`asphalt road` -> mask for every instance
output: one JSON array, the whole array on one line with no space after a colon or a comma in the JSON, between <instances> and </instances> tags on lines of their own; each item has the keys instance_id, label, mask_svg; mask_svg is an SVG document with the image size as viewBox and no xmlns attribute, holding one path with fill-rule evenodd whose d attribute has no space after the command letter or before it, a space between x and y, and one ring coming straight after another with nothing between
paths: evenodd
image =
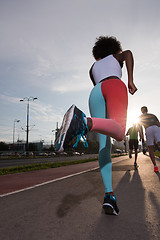
<instances>
[{"instance_id":1,"label":"asphalt road","mask_svg":"<svg viewBox=\"0 0 160 240\"><path fill-rule=\"evenodd\" d=\"M74 156L61 156L47 157L25 158L15 158L9 159L9 158L4 159L0 159L0 168L3 168L17 166L27 165L35 163L49 163L53 162L68 161L80 160L84 159L93 158L97 158L98 156L98 154L85 154L81 156L76 155Z\"/></svg>"},{"instance_id":2,"label":"asphalt road","mask_svg":"<svg viewBox=\"0 0 160 240\"><path fill-rule=\"evenodd\" d=\"M159 240L160 238L160 173L153 173L153 167L148 156L144 156L143 154L139 154L138 161L139 165L138 170L134 170L133 163L135 159L122 158L126 159L113 164L113 185L118 201L118 205L120 209L120 216L115 216L105 215L102 210L102 205L104 194L102 181L99 169L94 170L59 180L27 190L6 196L0 197L0 235L2 240L46 240L50 239L55 240L97 240L101 239L127 240ZM43 175L46 170L42 170L38 175ZM160 162L158 159L157 163L160 169ZM0 181L2 180L2 177L6 178L7 176L1 176ZM23 176L28 176L25 172ZM70 166L63 172L65 173Z\"/></svg>"}]
</instances>

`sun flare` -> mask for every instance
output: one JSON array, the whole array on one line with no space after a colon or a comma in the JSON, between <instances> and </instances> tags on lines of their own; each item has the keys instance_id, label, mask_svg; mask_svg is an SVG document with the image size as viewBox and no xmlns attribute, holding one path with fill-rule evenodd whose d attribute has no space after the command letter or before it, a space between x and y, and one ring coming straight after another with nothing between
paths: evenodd
<instances>
[{"instance_id":1,"label":"sun flare","mask_svg":"<svg viewBox=\"0 0 160 240\"><path fill-rule=\"evenodd\" d=\"M130 127L134 124L137 124L138 122L138 117L140 116L139 111L133 110L129 112L128 111L127 118L127 126Z\"/></svg>"}]
</instances>

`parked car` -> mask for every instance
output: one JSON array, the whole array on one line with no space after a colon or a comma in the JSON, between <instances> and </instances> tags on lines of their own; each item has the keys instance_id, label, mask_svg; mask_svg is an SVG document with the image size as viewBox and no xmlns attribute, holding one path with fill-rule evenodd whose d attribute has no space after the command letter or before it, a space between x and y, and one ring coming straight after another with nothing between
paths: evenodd
<instances>
[{"instance_id":1,"label":"parked car","mask_svg":"<svg viewBox=\"0 0 160 240\"><path fill-rule=\"evenodd\" d=\"M56 153L54 152L49 152L51 153L48 153L48 156L52 157L50 156L56 156Z\"/></svg>"},{"instance_id":2,"label":"parked car","mask_svg":"<svg viewBox=\"0 0 160 240\"><path fill-rule=\"evenodd\" d=\"M26 153L28 152L24 152L20 155L23 156L34 156L33 152L30 152Z\"/></svg>"},{"instance_id":3,"label":"parked car","mask_svg":"<svg viewBox=\"0 0 160 240\"><path fill-rule=\"evenodd\" d=\"M69 155L65 152L61 152L60 155L64 155L66 156Z\"/></svg>"},{"instance_id":4,"label":"parked car","mask_svg":"<svg viewBox=\"0 0 160 240\"><path fill-rule=\"evenodd\" d=\"M121 149L117 149L113 152L116 153L121 154L122 152L122 150Z\"/></svg>"},{"instance_id":5,"label":"parked car","mask_svg":"<svg viewBox=\"0 0 160 240\"><path fill-rule=\"evenodd\" d=\"M73 155L80 155L80 153L78 152L73 152Z\"/></svg>"},{"instance_id":6,"label":"parked car","mask_svg":"<svg viewBox=\"0 0 160 240\"><path fill-rule=\"evenodd\" d=\"M41 156L48 156L48 154L44 152L42 152L37 155Z\"/></svg>"}]
</instances>

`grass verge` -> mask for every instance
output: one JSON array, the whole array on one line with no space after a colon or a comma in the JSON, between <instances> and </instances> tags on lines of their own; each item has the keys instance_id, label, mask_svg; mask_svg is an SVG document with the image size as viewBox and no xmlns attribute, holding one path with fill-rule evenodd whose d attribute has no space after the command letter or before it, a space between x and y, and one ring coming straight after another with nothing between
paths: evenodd
<instances>
[{"instance_id":1,"label":"grass verge","mask_svg":"<svg viewBox=\"0 0 160 240\"><path fill-rule=\"evenodd\" d=\"M160 158L160 151L154 153L155 155L156 156Z\"/></svg>"},{"instance_id":2,"label":"grass verge","mask_svg":"<svg viewBox=\"0 0 160 240\"><path fill-rule=\"evenodd\" d=\"M40 170L45 169L54 168L58 168L58 167L71 165L83 163L94 161L97 161L98 159L99 158L94 158L92 159L77 160L73 161L58 162L50 163L39 163L27 165L21 166L11 167L5 168L1 168L0 171L0 175L4 175L17 173L24 172Z\"/></svg>"},{"instance_id":3,"label":"grass verge","mask_svg":"<svg viewBox=\"0 0 160 240\"><path fill-rule=\"evenodd\" d=\"M68 161L61 162L45 163L39 163L27 165L19 166L4 168L0 168L0 175L4 175L17 173L33 171L46 169L53 168L58 168L58 167L71 165L84 163L89 162L96 161L99 159L97 158L90 158L82 160ZM127 155L125 154L113 154L111 158Z\"/></svg>"}]
</instances>

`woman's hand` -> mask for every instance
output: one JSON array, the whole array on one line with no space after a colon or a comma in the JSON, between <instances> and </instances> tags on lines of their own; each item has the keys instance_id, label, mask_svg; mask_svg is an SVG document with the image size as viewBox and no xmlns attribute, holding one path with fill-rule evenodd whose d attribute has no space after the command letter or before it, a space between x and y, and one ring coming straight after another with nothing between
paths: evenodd
<instances>
[{"instance_id":1,"label":"woman's hand","mask_svg":"<svg viewBox=\"0 0 160 240\"><path fill-rule=\"evenodd\" d=\"M128 83L128 85L129 93L133 95L137 90L137 89L133 82L132 82Z\"/></svg>"}]
</instances>

